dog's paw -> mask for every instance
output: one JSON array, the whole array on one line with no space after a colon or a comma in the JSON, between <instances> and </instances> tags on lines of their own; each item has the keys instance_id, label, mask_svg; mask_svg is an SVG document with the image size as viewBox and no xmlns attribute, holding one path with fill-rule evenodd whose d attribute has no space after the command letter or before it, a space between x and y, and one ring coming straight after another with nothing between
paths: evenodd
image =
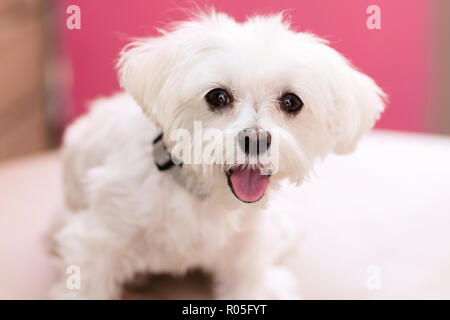
<instances>
[{"instance_id":1,"label":"dog's paw","mask_svg":"<svg viewBox=\"0 0 450 320\"><path fill-rule=\"evenodd\" d=\"M236 279L216 288L216 299L233 300L294 300L301 299L300 291L297 286L297 281L290 271L283 267L271 267L261 273L261 277L257 280L253 278L252 282L246 281L249 278L239 281Z\"/></svg>"},{"instance_id":2,"label":"dog's paw","mask_svg":"<svg viewBox=\"0 0 450 320\"><path fill-rule=\"evenodd\" d=\"M298 282L292 273L287 269L283 267L270 267L264 274L264 291L267 299L280 300L296 300L301 299L301 294L299 289L297 285Z\"/></svg>"},{"instance_id":3,"label":"dog's paw","mask_svg":"<svg viewBox=\"0 0 450 320\"><path fill-rule=\"evenodd\" d=\"M87 298L88 297L83 297L82 292L76 288L72 289L68 288L66 284L64 283L56 282L50 289L48 294L48 298L54 300L82 300Z\"/></svg>"}]
</instances>

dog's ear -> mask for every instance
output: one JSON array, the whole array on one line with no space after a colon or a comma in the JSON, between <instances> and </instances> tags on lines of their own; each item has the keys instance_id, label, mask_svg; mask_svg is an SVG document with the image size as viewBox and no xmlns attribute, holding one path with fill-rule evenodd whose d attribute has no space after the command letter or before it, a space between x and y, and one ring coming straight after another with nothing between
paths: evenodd
<instances>
[{"instance_id":1,"label":"dog's ear","mask_svg":"<svg viewBox=\"0 0 450 320\"><path fill-rule=\"evenodd\" d=\"M343 64L338 67L338 77L334 79L332 86L335 107L328 125L331 130L331 133L335 138L334 152L338 154L344 154L352 152L361 136L372 128L384 109L385 94L370 77L358 71L341 56Z\"/></svg>"},{"instance_id":2,"label":"dog's ear","mask_svg":"<svg viewBox=\"0 0 450 320\"><path fill-rule=\"evenodd\" d=\"M161 93L167 85L166 83L173 68L177 54L167 36L163 35L159 37L142 39L131 43L122 50L117 64L119 80L121 87L136 100L146 114L159 125L161 125L161 108L171 102L168 101L159 101L162 97Z\"/></svg>"}]
</instances>

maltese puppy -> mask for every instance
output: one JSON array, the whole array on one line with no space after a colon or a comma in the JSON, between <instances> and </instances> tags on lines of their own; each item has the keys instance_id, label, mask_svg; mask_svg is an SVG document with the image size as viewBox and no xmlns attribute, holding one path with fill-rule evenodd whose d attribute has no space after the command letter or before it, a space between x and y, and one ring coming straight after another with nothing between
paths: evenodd
<instances>
[{"instance_id":1,"label":"maltese puppy","mask_svg":"<svg viewBox=\"0 0 450 320\"><path fill-rule=\"evenodd\" d=\"M215 297L219 299L293 299L302 297L295 273L285 262L298 244L297 224L287 203L294 203L282 197L281 180L300 184L311 169L314 162L329 153L349 153L363 134L372 128L384 108L384 94L371 78L358 71L341 55L316 36L292 30L283 15L255 16L240 24L225 14L212 12L197 15L189 21L178 23L160 32L160 36L137 40L124 48L118 61L119 80L124 92L94 102L88 114L76 121L68 130L64 138L63 160L66 201L70 209L59 229L53 234L55 255L58 263L58 277L51 294L56 298L108 299L120 297L122 285L139 273L162 273L181 274L198 267L212 275ZM71 269L78 272L78 285L70 286Z\"/></svg>"}]
</instances>

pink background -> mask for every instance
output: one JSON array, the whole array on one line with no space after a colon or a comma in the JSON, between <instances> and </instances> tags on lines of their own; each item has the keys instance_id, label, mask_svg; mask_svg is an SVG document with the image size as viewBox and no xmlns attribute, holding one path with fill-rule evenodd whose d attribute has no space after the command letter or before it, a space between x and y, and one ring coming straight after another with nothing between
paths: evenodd
<instances>
[{"instance_id":1,"label":"pink background","mask_svg":"<svg viewBox=\"0 0 450 320\"><path fill-rule=\"evenodd\" d=\"M228 0L226 1L210 1L205 4L213 4L217 10L224 11L241 21L248 15L254 13L266 13L288 9L292 17L293 25L296 29L311 31L329 40L332 46L344 54L360 69L375 79L378 83L389 95L389 106L377 127L400 130L427 131L429 112L428 108L432 78L430 71L432 67L430 48L430 19L433 3L425 0L405 1L377 0L351 0L341 1L329 0L311 1L289 0L260 0L256 1ZM71 103L67 106L64 121L68 122L85 111L86 103L99 95L107 95L119 90L114 64L118 53L130 37L156 34L155 29L174 19L182 19L184 15L180 7L187 8L194 6L188 2L135 0L131 1L115 0L64 0L58 2L58 22L61 26L61 41L64 54L70 65L71 84L69 91ZM81 9L81 30L69 30L65 27L66 7L71 4L78 4ZM381 9L381 30L370 30L366 27L367 7L376 3ZM201 5L206 2L197 1Z\"/></svg>"}]
</instances>

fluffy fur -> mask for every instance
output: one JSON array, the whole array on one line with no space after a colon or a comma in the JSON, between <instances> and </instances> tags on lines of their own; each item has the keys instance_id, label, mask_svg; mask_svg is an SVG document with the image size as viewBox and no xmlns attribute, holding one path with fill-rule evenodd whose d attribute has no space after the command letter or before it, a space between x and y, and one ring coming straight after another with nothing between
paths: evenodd
<instances>
[{"instance_id":1,"label":"fluffy fur","mask_svg":"<svg viewBox=\"0 0 450 320\"><path fill-rule=\"evenodd\" d=\"M81 118L68 129L64 141L64 179L67 203L70 209L61 228L54 234L59 276L51 294L57 298L118 298L123 282L131 278L138 272L182 274L192 268L201 268L214 276L216 298L248 299L299 298L301 293L293 273L284 262L299 241L294 217L284 201L271 203L271 194L284 178L299 183L305 178L316 160L331 152L342 154L352 151L359 138L372 127L384 108L382 92L373 80L353 68L345 58L316 36L293 31L281 14L270 16L255 16L240 24L225 14L211 12L199 15L189 21L175 24L159 36L135 41L122 51L118 64L120 84L126 92L95 101L89 113ZM202 121L203 129L214 128L224 132L228 129L239 130L255 126L279 134L279 171L270 177L269 189L260 201L249 204L239 201L230 191L224 171L228 167L216 161L207 166L185 164L181 170L191 189L207 192L207 198L201 198L172 180L169 173L157 170L152 157L152 141L162 130L168 151L175 147L171 137L176 130L182 128L192 133L194 120ZM219 86L228 88L235 98L232 107L216 113L210 110L203 97L208 91ZM296 117L288 116L279 109L277 98L286 90L297 93L304 102L304 107ZM81 290L69 290L66 286L66 268L70 265L81 266ZM204 142L205 147L216 142Z\"/></svg>"}]
</instances>

